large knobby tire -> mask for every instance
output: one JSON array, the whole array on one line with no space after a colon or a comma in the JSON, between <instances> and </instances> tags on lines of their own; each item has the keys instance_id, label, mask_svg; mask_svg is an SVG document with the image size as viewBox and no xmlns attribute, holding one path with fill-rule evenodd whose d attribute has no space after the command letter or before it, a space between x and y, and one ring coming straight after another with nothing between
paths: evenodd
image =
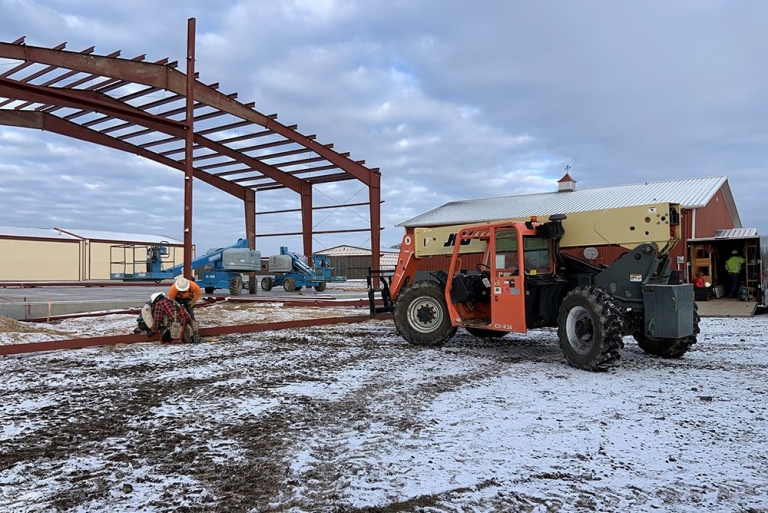
<instances>
[{"instance_id":1,"label":"large knobby tire","mask_svg":"<svg viewBox=\"0 0 768 513\"><path fill-rule=\"evenodd\" d=\"M229 291L231 296L237 296L241 294L243 287L243 283L242 276L237 275L229 279Z\"/></svg>"},{"instance_id":2,"label":"large knobby tire","mask_svg":"<svg viewBox=\"0 0 768 513\"><path fill-rule=\"evenodd\" d=\"M318 285L317 285L314 287L316 291L321 292L326 290L326 286L327 286L326 282L319 282Z\"/></svg>"},{"instance_id":3,"label":"large knobby tire","mask_svg":"<svg viewBox=\"0 0 768 513\"><path fill-rule=\"evenodd\" d=\"M466 327L465 329L472 335L479 338L500 338L506 335L508 333L504 331L499 331L490 329L480 328Z\"/></svg>"},{"instance_id":4,"label":"large knobby tire","mask_svg":"<svg viewBox=\"0 0 768 513\"><path fill-rule=\"evenodd\" d=\"M285 291L288 292L292 292L296 290L296 286L295 281L293 278L287 277L284 281L283 286Z\"/></svg>"},{"instance_id":5,"label":"large knobby tire","mask_svg":"<svg viewBox=\"0 0 768 513\"><path fill-rule=\"evenodd\" d=\"M697 336L700 331L699 324L700 319L697 306L694 302L694 319L693 334L687 337L677 339L665 338L658 338L646 336L642 331L633 332L633 336L642 350L648 354L665 358L680 358L691 349L691 348L697 341Z\"/></svg>"},{"instance_id":6,"label":"large knobby tire","mask_svg":"<svg viewBox=\"0 0 768 513\"><path fill-rule=\"evenodd\" d=\"M254 276L249 278L248 286L249 294L257 294L257 280Z\"/></svg>"},{"instance_id":7,"label":"large knobby tire","mask_svg":"<svg viewBox=\"0 0 768 513\"><path fill-rule=\"evenodd\" d=\"M266 291L270 291L273 287L274 282L272 278L270 277L264 277L261 281L261 286L262 290Z\"/></svg>"},{"instance_id":8,"label":"large knobby tire","mask_svg":"<svg viewBox=\"0 0 768 513\"><path fill-rule=\"evenodd\" d=\"M402 289L394 306L394 320L398 333L406 340L413 345L432 346L439 346L452 337L456 332L457 328L452 326L445 300L444 293L437 282L429 281L420 281Z\"/></svg>"},{"instance_id":9,"label":"large knobby tire","mask_svg":"<svg viewBox=\"0 0 768 513\"><path fill-rule=\"evenodd\" d=\"M620 357L620 352L623 347L622 335L623 321L622 315L608 294L599 288L592 286L584 288L576 288L566 296L560 308L558 319L558 334L560 346L568 362L574 367L591 371L604 370L616 362Z\"/></svg>"}]
</instances>

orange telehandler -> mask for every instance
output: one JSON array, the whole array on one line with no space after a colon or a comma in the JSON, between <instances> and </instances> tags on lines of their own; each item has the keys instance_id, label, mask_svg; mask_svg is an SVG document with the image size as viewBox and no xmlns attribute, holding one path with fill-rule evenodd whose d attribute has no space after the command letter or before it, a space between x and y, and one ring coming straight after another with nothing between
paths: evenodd
<instances>
[{"instance_id":1,"label":"orange telehandler","mask_svg":"<svg viewBox=\"0 0 768 513\"><path fill-rule=\"evenodd\" d=\"M393 312L397 332L413 345L439 346L452 337L460 326L477 337L499 337L511 332L522 333L535 328L556 327L560 346L568 362L575 367L587 370L602 370L619 360L624 335L632 335L645 352L661 357L680 358L696 341L699 319L694 301L693 286L689 284L670 284L670 252L680 238L680 205L668 203L553 215L544 223L535 218L452 226L408 227L404 236L395 272L371 270L368 279L368 291L371 313ZM630 250L609 266L597 266L560 250L569 247L589 247L601 244L618 244ZM431 274L433 279L414 281L419 261L441 255L450 255L449 267ZM474 253L475 269L462 269L462 261ZM376 304L377 292L381 296L383 307Z\"/></svg>"}]
</instances>

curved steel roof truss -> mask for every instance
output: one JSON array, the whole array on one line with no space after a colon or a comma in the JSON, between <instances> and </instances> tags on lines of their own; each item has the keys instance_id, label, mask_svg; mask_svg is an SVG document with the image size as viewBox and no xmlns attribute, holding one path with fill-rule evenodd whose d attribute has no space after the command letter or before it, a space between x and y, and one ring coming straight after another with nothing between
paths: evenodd
<instances>
[{"instance_id":1,"label":"curved steel roof truss","mask_svg":"<svg viewBox=\"0 0 768 513\"><path fill-rule=\"evenodd\" d=\"M19 62L0 74L0 124L45 130L141 156L170 167L185 171L187 76L177 69L178 63L165 59L146 63L144 54L130 59L120 58L120 51L98 56L92 46L79 52L65 51L65 43L52 48L29 46L21 38L11 43L0 43L0 58ZM305 204L313 184L356 179L370 188L372 245L378 246L380 170L366 167L364 160L352 160L348 154L335 151L332 144L320 144L314 135L302 135L295 126L278 123L276 114L265 115L254 109L254 103L240 103L236 93L226 94L218 90L219 84L203 84L194 73L192 114L194 131L192 152L193 176L248 203L254 192L287 188L302 196L302 210L305 215L312 209Z\"/></svg>"}]
</instances>

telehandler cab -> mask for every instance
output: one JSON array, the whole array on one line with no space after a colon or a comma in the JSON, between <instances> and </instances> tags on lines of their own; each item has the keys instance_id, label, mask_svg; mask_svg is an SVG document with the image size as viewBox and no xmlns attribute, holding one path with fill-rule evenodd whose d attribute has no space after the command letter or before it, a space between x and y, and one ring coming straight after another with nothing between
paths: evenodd
<instances>
[{"instance_id":1,"label":"telehandler cab","mask_svg":"<svg viewBox=\"0 0 768 513\"><path fill-rule=\"evenodd\" d=\"M661 203L649 205L550 216L546 223L535 219L492 222L463 226L419 227L406 228L395 273L371 270L367 279L371 314L393 311L397 332L410 343L416 345L438 346L452 337L460 326L477 337L499 337L511 332L524 333L530 328L557 327L559 343L567 361L576 368L595 371L607 368L619 359L624 335L632 335L646 353L667 358L680 358L696 341L699 319L694 301L693 286L689 284L670 284L670 252L680 238L680 208L677 204ZM566 247L584 247L600 244L618 244L631 250L609 266L597 266L560 251ZM449 268L432 274L433 280L414 281L419 260L440 255L450 255ZM462 260L471 254L483 255L473 271L462 268ZM376 306L376 292L381 294L384 306Z\"/></svg>"}]
</instances>

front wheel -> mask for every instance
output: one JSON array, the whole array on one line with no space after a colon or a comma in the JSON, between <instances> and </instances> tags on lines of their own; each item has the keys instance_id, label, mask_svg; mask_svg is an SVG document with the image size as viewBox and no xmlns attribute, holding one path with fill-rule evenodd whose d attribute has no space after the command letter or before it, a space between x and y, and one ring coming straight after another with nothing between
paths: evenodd
<instances>
[{"instance_id":1,"label":"front wheel","mask_svg":"<svg viewBox=\"0 0 768 513\"><path fill-rule=\"evenodd\" d=\"M241 294L243 287L243 283L242 276L237 275L229 279L229 291L231 296L237 296Z\"/></svg>"},{"instance_id":2,"label":"front wheel","mask_svg":"<svg viewBox=\"0 0 768 513\"><path fill-rule=\"evenodd\" d=\"M213 294L215 290L215 288L213 287L205 287L204 290L206 294Z\"/></svg>"},{"instance_id":3,"label":"front wheel","mask_svg":"<svg viewBox=\"0 0 768 513\"><path fill-rule=\"evenodd\" d=\"M261 280L261 286L262 290L266 291L270 291L273 287L274 283L272 278L270 277L266 277Z\"/></svg>"},{"instance_id":4,"label":"front wheel","mask_svg":"<svg viewBox=\"0 0 768 513\"><path fill-rule=\"evenodd\" d=\"M673 359L680 358L691 349L693 345L697 342L697 336L700 331L699 326L700 317L698 313L696 304L694 303L693 335L676 339L668 338L657 338L647 336L640 330L634 332L633 337L637 342L639 347L648 354L665 358L669 358Z\"/></svg>"},{"instance_id":5,"label":"front wheel","mask_svg":"<svg viewBox=\"0 0 768 513\"><path fill-rule=\"evenodd\" d=\"M296 290L296 286L295 281L293 278L287 277L284 281L283 286L285 291L288 292L292 292Z\"/></svg>"},{"instance_id":6,"label":"front wheel","mask_svg":"<svg viewBox=\"0 0 768 513\"><path fill-rule=\"evenodd\" d=\"M327 286L326 282L319 282L318 285L317 285L314 287L316 291L321 292L326 290L326 286Z\"/></svg>"},{"instance_id":7,"label":"front wheel","mask_svg":"<svg viewBox=\"0 0 768 513\"><path fill-rule=\"evenodd\" d=\"M249 278L248 286L249 294L254 295L252 294L257 294L257 280L254 276Z\"/></svg>"},{"instance_id":8,"label":"front wheel","mask_svg":"<svg viewBox=\"0 0 768 513\"><path fill-rule=\"evenodd\" d=\"M398 332L405 340L414 345L433 346L439 346L455 334L457 328L451 325L444 294L438 282L426 281L420 281L402 289L394 306L394 321Z\"/></svg>"},{"instance_id":9,"label":"front wheel","mask_svg":"<svg viewBox=\"0 0 768 513\"><path fill-rule=\"evenodd\" d=\"M569 363L576 368L593 371L603 370L616 362L620 357L620 352L623 347L622 335L623 319L620 311L615 305L609 295L598 287L591 286L584 288L576 288L565 297L560 309L558 319L558 334L560 347Z\"/></svg>"}]
</instances>

